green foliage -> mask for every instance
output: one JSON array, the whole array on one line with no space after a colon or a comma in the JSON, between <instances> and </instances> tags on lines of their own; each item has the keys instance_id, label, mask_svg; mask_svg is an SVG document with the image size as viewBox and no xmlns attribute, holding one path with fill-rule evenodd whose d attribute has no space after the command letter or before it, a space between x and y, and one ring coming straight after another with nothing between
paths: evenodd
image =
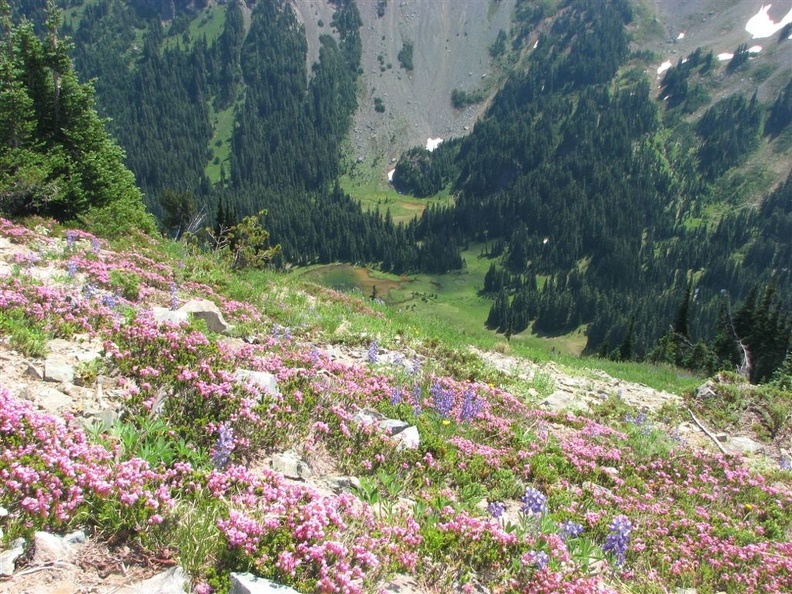
<instances>
[{"instance_id":1,"label":"green foliage","mask_svg":"<svg viewBox=\"0 0 792 594\"><path fill-rule=\"evenodd\" d=\"M479 103L486 99L486 94L482 91L477 91L469 92L458 89L453 89L451 96L451 100L452 106L456 109L462 109L471 104Z\"/></svg>"},{"instance_id":2,"label":"green foliage","mask_svg":"<svg viewBox=\"0 0 792 594\"><path fill-rule=\"evenodd\" d=\"M246 217L238 224L228 231L228 238L230 250L231 264L233 269L256 268L264 268L280 251L280 245L269 247L269 232L262 227L261 221L266 214L266 210L262 210L257 215Z\"/></svg>"},{"instance_id":3,"label":"green foliage","mask_svg":"<svg viewBox=\"0 0 792 594\"><path fill-rule=\"evenodd\" d=\"M93 87L78 81L68 55L71 45L57 36L58 15L54 10L48 17L48 38L46 42L36 37L32 23L26 22L14 27L4 18L3 50L0 56L0 109L6 119L0 134L0 211L10 215L37 213L65 220L73 219L92 209L105 207L117 201L141 202L141 194L134 184L134 177L123 163L123 152L107 134L104 122L95 111Z\"/></svg>"},{"instance_id":4,"label":"green foliage","mask_svg":"<svg viewBox=\"0 0 792 594\"><path fill-rule=\"evenodd\" d=\"M28 317L20 308L8 308L0 311L0 335L8 336L10 346L27 357L43 358L48 353L47 342L51 338L45 330Z\"/></svg>"},{"instance_id":5,"label":"green foliage","mask_svg":"<svg viewBox=\"0 0 792 594\"><path fill-rule=\"evenodd\" d=\"M492 58L497 59L505 53L506 49L507 34L503 29L499 30L497 38L489 48L489 52Z\"/></svg>"},{"instance_id":6,"label":"green foliage","mask_svg":"<svg viewBox=\"0 0 792 594\"><path fill-rule=\"evenodd\" d=\"M410 41L404 41L397 57L401 67L408 71L412 71L414 69L413 58L413 43Z\"/></svg>"},{"instance_id":7,"label":"green foliage","mask_svg":"<svg viewBox=\"0 0 792 594\"><path fill-rule=\"evenodd\" d=\"M110 286L113 291L119 293L126 299L130 301L137 301L139 297L141 280L139 276L135 273L119 269L111 270L109 276Z\"/></svg>"}]
</instances>

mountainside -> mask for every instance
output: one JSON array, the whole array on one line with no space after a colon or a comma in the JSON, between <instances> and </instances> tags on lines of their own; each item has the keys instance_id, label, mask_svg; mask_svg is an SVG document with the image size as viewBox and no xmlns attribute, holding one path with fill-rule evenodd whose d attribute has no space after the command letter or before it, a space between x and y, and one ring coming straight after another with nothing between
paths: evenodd
<instances>
[{"instance_id":1,"label":"mountainside","mask_svg":"<svg viewBox=\"0 0 792 594\"><path fill-rule=\"evenodd\" d=\"M673 366L629 363L629 339L619 348L620 362L566 356L456 329L433 311L390 307L376 297L332 291L275 268L287 250L347 250L345 256L382 251L390 265L453 269L454 239L489 218L453 222L455 216L476 211L468 187L491 175L481 199L514 211L515 216L493 222L530 234L526 211L567 219L583 204L614 230L631 230L624 203L653 226L644 252L647 300L655 299L653 280L675 268L680 226L658 199L657 188L698 187L706 196L712 179L733 168L734 151L753 150L760 134L785 133L785 99L772 107L763 131L759 101L740 97L714 104L694 129L704 142L688 147L702 158L679 179L663 169L661 124L641 77L620 71L631 13L625 3L563 6L537 46L532 66L507 81L470 137L408 152L399 175L425 166L460 180L456 207L429 207L419 221L396 225L389 214L365 213L335 183L340 134L351 122L361 46L356 5L339 1L332 16L337 35L319 37L319 65L305 69L309 42L291 9L281 2L258 2L251 12L231 5L219 27L210 6L198 26L213 29L215 44L196 39L186 18L179 39L162 35L159 10L194 8L194 4L147 2L141 15L116 2L85 6L77 35L103 48L127 49L85 58L98 69L131 60L104 92L140 91L140 101L126 112L133 123L162 114L176 118L141 132L151 142L150 160L172 151L172 163L194 159L202 129L185 127L183 117L232 118L229 177L220 181L215 228L170 239L159 233L95 108L92 83L78 83L51 6L39 37L32 22L14 23L6 0L0 0L0 504L0 592L18 594L227 594L242 592L381 594L493 593L662 594L679 591L783 594L792 590L792 369L780 281L754 288L738 311L721 312L731 328L713 343L721 354L742 350L741 374L725 370L705 382ZM742 255L748 275L755 263L789 257L791 181L742 219L724 216L714 235L738 245L754 232ZM708 268L688 284L662 348L670 354L707 353L690 339ZM184 231L203 203L187 191L167 187L160 197L164 228ZM524 266L531 244L513 240L491 253L487 284L515 282L496 266ZM683 83L710 74L713 59L696 54L664 84L684 106L695 96ZM605 289L582 265L578 277L547 274L543 291ZM265 189L273 212L240 217L236 210ZM492 150L487 138L534 134L533 125L547 137ZM581 218L579 251L597 247L595 229ZM270 243L269 221L298 240L285 246ZM542 266L563 266L567 252L546 254ZM630 273L623 250L595 254L616 259ZM506 309L532 294L526 281ZM536 199L536 187L556 206L551 211ZM478 158L490 163L488 168L459 167ZM690 221L683 199L672 205ZM604 290L596 309L609 310ZM402 48L400 62L415 57Z\"/></svg>"},{"instance_id":2,"label":"mountainside","mask_svg":"<svg viewBox=\"0 0 792 594\"><path fill-rule=\"evenodd\" d=\"M107 115L152 209L172 236L211 225L215 238L243 217L267 208L273 239L282 246L277 266L341 262L369 265L386 272L440 274L465 268L461 250L474 244L492 266L481 286L468 287L492 303L486 326L507 336L585 334L585 351L612 358L664 361L710 373L739 366L755 381L767 380L784 359L789 345L790 244L788 234L792 131L792 80L787 1L761 10L747 2L635 3L621 0L599 2L454 2L322 1L126 3L115 0L66 2L65 27L74 37L77 72L96 81L98 107ZM419 217L394 217L379 210L403 200L389 189L386 198L352 200L338 185L344 173L346 187L370 178L381 189L388 175ZM33 3L17 7L41 18Z\"/></svg>"},{"instance_id":3,"label":"mountainside","mask_svg":"<svg viewBox=\"0 0 792 594\"><path fill-rule=\"evenodd\" d=\"M726 375L683 397L580 367L575 371L461 343L469 339L379 304L258 270L231 270L229 250L201 253L187 243L127 237L122 245L42 219L30 219L31 229L0 218L0 371L5 383L0 392L0 592L20 594L91 591L224 593L274 580L279 591L426 594L442 592L657 593L679 590L784 593L792 589L789 431L790 375L760 390Z\"/></svg>"}]
</instances>

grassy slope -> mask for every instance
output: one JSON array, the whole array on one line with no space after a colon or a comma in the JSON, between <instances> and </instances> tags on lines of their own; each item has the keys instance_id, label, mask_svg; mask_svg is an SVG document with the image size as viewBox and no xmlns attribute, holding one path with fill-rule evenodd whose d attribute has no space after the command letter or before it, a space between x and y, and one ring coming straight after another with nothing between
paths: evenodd
<instances>
[{"instance_id":1,"label":"grassy slope","mask_svg":"<svg viewBox=\"0 0 792 594\"><path fill-rule=\"evenodd\" d=\"M455 579L521 591L658 594L689 586L704 592L747 590L736 576L749 576L764 592L781 594L792 582L788 552L792 519L788 472L769 470L754 476L738 460L715 457L680 447L666 433L679 422L673 409L644 421L614 396L586 417L536 411L523 386L465 353L468 342L488 346L429 312L396 310L268 271L230 271L219 254L203 254L182 243L127 239L110 246L81 235L71 248L59 227L31 234L0 219L1 247L19 254L0 277L6 307L0 314L0 334L16 351L31 348L31 338L56 335L71 340L85 320L112 355L79 370L79 381L91 385L97 374L124 378L123 401L115 388L105 396L123 405L128 415L110 427L91 425L88 439L98 447L90 451L82 445L85 435L76 424L60 425L0 389L0 426L7 439L0 454L0 471L26 478L28 464L40 482L29 486L40 498L49 496L52 484L79 487L82 499L60 517L33 512L25 481L0 491L0 504L10 512L3 525L8 539L40 527L60 532L91 524L99 533L132 540L154 555L165 548L201 583L221 588L228 570L250 569L306 592L316 591L322 563L330 563L329 582L348 585L348 592L378 591L384 572L401 570L442 592L453 591ZM264 468L261 457L292 447L321 468L359 477L362 486L351 494L321 495ZM200 322L179 328L157 328L150 320L150 306L168 304L175 281L177 299L211 297L249 343L213 335ZM402 449L348 420L362 406L417 425L422 441L419 450ZM239 367L277 372L281 397L267 397L242 418L232 413L251 400L245 391L230 390L225 374ZM234 465L214 470L210 457L219 424L253 440L232 452ZM614 520L621 517L632 525L630 537L606 554ZM422 372L411 374L384 356L398 351L422 362ZM111 304L82 290L88 283L106 295L125 286L130 299ZM394 399L395 388L411 392L418 385L424 410ZM580 524L583 535L562 541L555 535L566 520ZM500 500L507 511L502 521L491 520L481 504ZM157 508L121 497L140 488ZM164 406L153 421L145 401L164 398ZM523 503L542 503L539 517L516 511ZM301 560L293 573L283 569L285 550ZM351 365L332 360L316 348L346 353ZM353 546L376 557L378 567L355 558ZM73 489L58 489L57 503L72 504ZM49 267L49 289L39 292L37 279ZM359 567L366 581L352 579L345 562ZM449 394L454 406L445 419L438 413ZM730 402L745 402L745 392L730 389ZM464 401L487 406L469 417ZM376 336L379 348L370 364L366 352ZM547 568L536 567L539 550L549 556ZM66 273L68 262L76 264L76 275ZM27 354L41 365L40 352ZM67 303L72 322L61 314ZM538 379L529 387L544 390Z\"/></svg>"}]
</instances>

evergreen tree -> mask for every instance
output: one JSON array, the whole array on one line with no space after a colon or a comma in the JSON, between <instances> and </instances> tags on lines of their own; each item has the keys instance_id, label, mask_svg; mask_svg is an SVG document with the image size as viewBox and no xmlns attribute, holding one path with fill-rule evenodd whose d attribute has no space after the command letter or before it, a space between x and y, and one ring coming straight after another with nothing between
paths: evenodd
<instances>
[{"instance_id":1,"label":"evergreen tree","mask_svg":"<svg viewBox=\"0 0 792 594\"><path fill-rule=\"evenodd\" d=\"M70 45L58 37L57 26L60 16L52 1L48 5L47 38L43 41L35 35L32 23L25 21L15 27L10 24L7 0L0 0L0 10L3 16L3 49L0 55L0 74L2 81L0 92L4 122L0 152L0 209L9 214L36 213L64 220L73 219L91 210L123 202L139 218L138 223L151 227L142 209L141 196L131 173L123 164L123 153L108 134L95 109L93 87L79 83L68 55Z\"/></svg>"}]
</instances>

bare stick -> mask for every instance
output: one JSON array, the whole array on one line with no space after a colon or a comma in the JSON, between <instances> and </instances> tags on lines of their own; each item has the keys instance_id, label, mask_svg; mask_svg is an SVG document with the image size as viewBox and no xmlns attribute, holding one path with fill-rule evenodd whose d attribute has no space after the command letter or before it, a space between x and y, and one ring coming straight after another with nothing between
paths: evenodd
<instances>
[{"instance_id":1,"label":"bare stick","mask_svg":"<svg viewBox=\"0 0 792 594\"><path fill-rule=\"evenodd\" d=\"M687 409L689 413L693 420L696 424L715 444L723 454L729 454L724 448L716 437L699 421L690 409Z\"/></svg>"}]
</instances>

